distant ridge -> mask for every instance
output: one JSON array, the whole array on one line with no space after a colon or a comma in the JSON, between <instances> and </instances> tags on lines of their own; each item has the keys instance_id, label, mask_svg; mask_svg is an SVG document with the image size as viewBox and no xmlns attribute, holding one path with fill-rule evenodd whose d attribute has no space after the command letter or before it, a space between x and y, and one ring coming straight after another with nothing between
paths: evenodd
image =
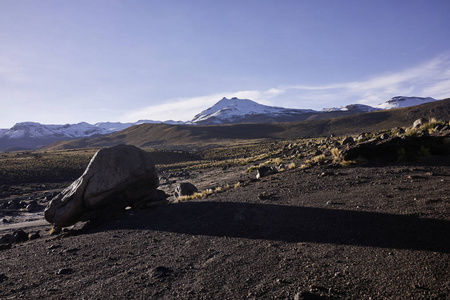
<instances>
[{"instance_id":1,"label":"distant ridge","mask_svg":"<svg viewBox=\"0 0 450 300\"><path fill-rule=\"evenodd\" d=\"M318 137L328 136L332 134L340 135L355 134L362 132L372 132L399 127L411 126L414 121L421 117L433 117L444 120L450 120L450 98L444 100L431 102L416 106L390 110L382 110L329 119L320 119L288 123L264 123L231 124L207 126L203 125L194 126L182 125L177 126L164 124L144 124L132 127L106 136L92 139L82 139L55 143L46 147L45 149L66 149L90 147L105 147L124 143L144 147L171 149L199 150L216 145L228 145L236 143L244 143L250 140L267 140L290 139Z\"/></svg>"},{"instance_id":2,"label":"distant ridge","mask_svg":"<svg viewBox=\"0 0 450 300\"><path fill-rule=\"evenodd\" d=\"M89 139L110 134L139 124L201 125L212 125L246 123L281 123L329 119L392 108L404 107L437 101L432 98L409 97L397 96L375 107L359 104L351 104L344 107L323 109L321 112L309 109L293 109L263 105L249 99L223 98L214 105L198 114L190 122L168 121L163 122L147 120L143 120L133 123L107 122L92 124L84 122L75 124L55 125L48 125L32 122L18 123L9 129L0 129L0 151L22 149L32 149L39 148L54 142L85 138Z\"/></svg>"}]
</instances>

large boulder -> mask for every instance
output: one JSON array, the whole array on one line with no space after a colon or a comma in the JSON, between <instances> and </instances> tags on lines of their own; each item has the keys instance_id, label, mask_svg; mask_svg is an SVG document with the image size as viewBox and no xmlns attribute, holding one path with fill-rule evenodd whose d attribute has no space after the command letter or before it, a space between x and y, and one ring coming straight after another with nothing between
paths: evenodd
<instances>
[{"instance_id":1,"label":"large boulder","mask_svg":"<svg viewBox=\"0 0 450 300\"><path fill-rule=\"evenodd\" d=\"M122 210L129 206L133 207L137 202L141 208L143 202L148 202L165 200L164 193L156 190L159 184L158 175L150 154L134 146L128 145L120 145L109 148L105 148L98 151L91 160L81 177L52 199L45 210L45 219L57 227L66 227L74 224L79 221L86 221L97 217L107 210Z\"/></svg>"}]
</instances>

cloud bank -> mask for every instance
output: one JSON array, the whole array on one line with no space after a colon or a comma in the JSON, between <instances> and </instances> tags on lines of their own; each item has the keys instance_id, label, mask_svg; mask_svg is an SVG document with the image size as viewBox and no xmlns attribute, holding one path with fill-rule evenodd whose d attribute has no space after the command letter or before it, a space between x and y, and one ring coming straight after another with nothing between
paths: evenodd
<instances>
[{"instance_id":1,"label":"cloud bank","mask_svg":"<svg viewBox=\"0 0 450 300\"><path fill-rule=\"evenodd\" d=\"M127 121L133 121L141 119L162 120L190 120L198 113L213 105L223 97L229 98L234 97L253 100L262 104L295 108L307 108L319 110L324 108L342 106L355 103L375 106L395 96L405 96L432 97L436 99L442 99L450 97L450 51L414 67L396 72L381 74L365 80L314 86L298 85L291 85L272 87L265 90L253 90L216 93L197 97L169 99L163 104L146 107L136 111L130 111L122 118Z\"/></svg>"}]
</instances>

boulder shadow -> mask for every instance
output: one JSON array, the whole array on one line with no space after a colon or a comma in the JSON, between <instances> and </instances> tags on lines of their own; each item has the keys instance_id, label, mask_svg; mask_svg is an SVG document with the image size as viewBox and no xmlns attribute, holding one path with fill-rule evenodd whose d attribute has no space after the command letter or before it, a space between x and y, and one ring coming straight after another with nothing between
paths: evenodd
<instances>
[{"instance_id":1,"label":"boulder shadow","mask_svg":"<svg viewBox=\"0 0 450 300\"><path fill-rule=\"evenodd\" d=\"M205 201L180 203L143 211L120 221L102 226L96 230L125 229L140 229L173 232L182 234L269 240L291 242L305 242L403 249L431 251L445 253L450 253L450 221L422 218L415 216L333 209L266 204L257 204L233 202L209 202Z\"/></svg>"}]
</instances>

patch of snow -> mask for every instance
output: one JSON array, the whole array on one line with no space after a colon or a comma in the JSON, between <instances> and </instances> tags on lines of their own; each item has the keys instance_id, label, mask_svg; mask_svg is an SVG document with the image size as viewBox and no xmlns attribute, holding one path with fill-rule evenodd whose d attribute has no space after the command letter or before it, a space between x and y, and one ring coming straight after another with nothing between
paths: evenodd
<instances>
[{"instance_id":1,"label":"patch of snow","mask_svg":"<svg viewBox=\"0 0 450 300\"><path fill-rule=\"evenodd\" d=\"M328 108L323 109L322 112L327 112L346 111L351 111L368 112L380 110L380 108L375 108L371 106L367 105L359 104L350 104L350 105L338 107Z\"/></svg>"},{"instance_id":2,"label":"patch of snow","mask_svg":"<svg viewBox=\"0 0 450 300\"><path fill-rule=\"evenodd\" d=\"M437 101L436 99L429 97L424 98L422 97L414 97L396 96L387 101L376 106L376 108L384 109L388 109L399 108L408 107L418 105L435 101Z\"/></svg>"},{"instance_id":3,"label":"patch of snow","mask_svg":"<svg viewBox=\"0 0 450 300\"><path fill-rule=\"evenodd\" d=\"M251 100L234 98L228 99L225 97L211 107L203 111L195 116L192 121L188 122L190 124L194 124L214 118L216 123L221 123L224 121L230 120L248 115L257 114L266 114L275 116L284 115L295 113L302 113L313 112L313 110L305 109L290 109L278 107L262 105Z\"/></svg>"}]
</instances>

